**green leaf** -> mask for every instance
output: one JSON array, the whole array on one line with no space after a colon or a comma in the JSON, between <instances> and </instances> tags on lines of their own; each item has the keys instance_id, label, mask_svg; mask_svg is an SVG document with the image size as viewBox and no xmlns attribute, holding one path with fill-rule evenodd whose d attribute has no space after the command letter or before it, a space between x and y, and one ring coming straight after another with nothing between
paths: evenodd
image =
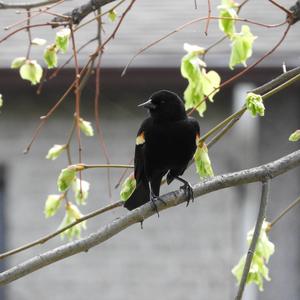
<instances>
[{"instance_id":1,"label":"green leaf","mask_svg":"<svg viewBox=\"0 0 300 300\"><path fill-rule=\"evenodd\" d=\"M205 54L205 50L204 48L197 45L192 45L188 43L184 43L184 45L183 47L185 51L189 54L193 55L194 56L201 55ZM205 61L204 63L202 60L202 66L206 67Z\"/></svg>"},{"instance_id":2,"label":"green leaf","mask_svg":"<svg viewBox=\"0 0 300 300\"><path fill-rule=\"evenodd\" d=\"M52 195L48 195L45 205L44 212L46 218L50 217L56 214L61 205L61 201L64 197L64 195L50 194Z\"/></svg>"},{"instance_id":3,"label":"green leaf","mask_svg":"<svg viewBox=\"0 0 300 300\"><path fill-rule=\"evenodd\" d=\"M197 147L196 151L194 155L194 159L196 167L196 170L200 177L207 177L214 176L214 175L210 159L208 155L208 150L206 145L204 144L206 143L200 143Z\"/></svg>"},{"instance_id":4,"label":"green leaf","mask_svg":"<svg viewBox=\"0 0 300 300\"><path fill-rule=\"evenodd\" d=\"M69 225L75 221L83 217L82 213L80 211L77 206L69 202L66 207L66 212L64 217L59 227L59 229L63 228ZM64 238L65 236L70 240L74 238L80 238L82 230L82 229L86 229L86 220L82 222L77 224L68 229L61 233L61 238Z\"/></svg>"},{"instance_id":5,"label":"green leaf","mask_svg":"<svg viewBox=\"0 0 300 300\"><path fill-rule=\"evenodd\" d=\"M76 179L73 183L73 190L75 195L75 199L78 205L84 205L86 204L86 200L88 197L89 190L90 186L90 183L84 180L79 180L81 179L77 178Z\"/></svg>"},{"instance_id":6,"label":"green leaf","mask_svg":"<svg viewBox=\"0 0 300 300\"><path fill-rule=\"evenodd\" d=\"M227 18L225 19L220 19L219 22L219 26L220 30L230 37L235 33L235 19L237 18L237 14L236 10L238 6L238 4L233 1L223 0L221 5L218 6L219 12L220 10L219 17L222 18ZM231 19L226 19L229 18Z\"/></svg>"},{"instance_id":7,"label":"green leaf","mask_svg":"<svg viewBox=\"0 0 300 300\"><path fill-rule=\"evenodd\" d=\"M210 101L213 101L213 97L219 90L221 80L219 75L214 71L206 72L206 63L197 56L204 53L203 48L185 43L184 48L188 53L182 58L181 65L181 72L182 76L188 80L188 85L184 93L185 106L186 110L192 108L196 108L201 117L206 109L206 104L205 97L208 96Z\"/></svg>"},{"instance_id":8,"label":"green leaf","mask_svg":"<svg viewBox=\"0 0 300 300\"><path fill-rule=\"evenodd\" d=\"M42 67L38 64L36 60L26 60L26 61L20 68L20 75L22 79L30 81L32 85L35 85L40 82L40 81L42 77L43 71Z\"/></svg>"},{"instance_id":9,"label":"green leaf","mask_svg":"<svg viewBox=\"0 0 300 300\"><path fill-rule=\"evenodd\" d=\"M66 53L67 50L69 45L69 40L71 33L70 29L69 28L65 28L56 33L56 38L55 42L58 49L61 50L62 53Z\"/></svg>"},{"instance_id":10,"label":"green leaf","mask_svg":"<svg viewBox=\"0 0 300 300\"><path fill-rule=\"evenodd\" d=\"M206 72L206 71L203 67L202 71L203 81L203 91L205 96L208 96L208 99L212 102L213 102L213 98L216 93L218 93L220 84L221 83L221 79L217 72L216 72L212 70L207 73Z\"/></svg>"},{"instance_id":11,"label":"green leaf","mask_svg":"<svg viewBox=\"0 0 300 300\"><path fill-rule=\"evenodd\" d=\"M41 46L45 45L47 41L45 39L39 38L34 38L31 42L32 45Z\"/></svg>"},{"instance_id":12,"label":"green leaf","mask_svg":"<svg viewBox=\"0 0 300 300\"><path fill-rule=\"evenodd\" d=\"M132 172L126 179L122 185L121 192L120 191L120 196L121 200L125 201L131 196L134 191L136 187L136 181Z\"/></svg>"},{"instance_id":13,"label":"green leaf","mask_svg":"<svg viewBox=\"0 0 300 300\"><path fill-rule=\"evenodd\" d=\"M112 23L113 22L116 20L117 16L116 11L114 10L110 10L108 16L108 17Z\"/></svg>"},{"instance_id":14,"label":"green leaf","mask_svg":"<svg viewBox=\"0 0 300 300\"><path fill-rule=\"evenodd\" d=\"M61 192L63 192L67 190L71 185L75 179L76 177L76 170L77 172L76 166L72 165L73 166L69 166L66 168L61 170L60 174L57 181L58 190Z\"/></svg>"},{"instance_id":15,"label":"green leaf","mask_svg":"<svg viewBox=\"0 0 300 300\"><path fill-rule=\"evenodd\" d=\"M243 25L240 33L236 33L232 35L232 43L231 45L232 47L230 59L229 66L232 70L237 64L242 64L246 67L246 60L252 56L252 53L253 43L256 38L251 32L249 26L245 25Z\"/></svg>"},{"instance_id":16,"label":"green leaf","mask_svg":"<svg viewBox=\"0 0 300 300\"><path fill-rule=\"evenodd\" d=\"M300 140L300 129L298 129L289 136L289 141L296 142Z\"/></svg>"},{"instance_id":17,"label":"green leaf","mask_svg":"<svg viewBox=\"0 0 300 300\"><path fill-rule=\"evenodd\" d=\"M26 58L24 57L18 57L14 59L11 64L11 68L13 69L17 69L19 68L26 62Z\"/></svg>"},{"instance_id":18,"label":"green leaf","mask_svg":"<svg viewBox=\"0 0 300 300\"><path fill-rule=\"evenodd\" d=\"M263 116L264 116L264 113L265 109L263 101L262 96L254 93L251 93L251 92L246 95L246 105L247 109L251 114L254 117L258 116L256 115Z\"/></svg>"},{"instance_id":19,"label":"green leaf","mask_svg":"<svg viewBox=\"0 0 300 300\"><path fill-rule=\"evenodd\" d=\"M79 126L82 132L87 136L93 136L94 134L93 128L91 124L91 122L85 120L81 118L80 118L79 122Z\"/></svg>"},{"instance_id":20,"label":"green leaf","mask_svg":"<svg viewBox=\"0 0 300 300\"><path fill-rule=\"evenodd\" d=\"M57 48L55 44L53 45L47 46L45 50L44 49L44 54L43 56L44 60L47 65L48 69L54 68L57 67L58 62L57 55Z\"/></svg>"},{"instance_id":21,"label":"green leaf","mask_svg":"<svg viewBox=\"0 0 300 300\"><path fill-rule=\"evenodd\" d=\"M264 279L268 281L271 280L269 276L269 271L266 265L268 263L270 256L275 252L275 247L273 243L269 241L267 234L270 227L270 223L269 223L264 220L255 251L253 257L247 278L246 283L247 284L253 283L257 285L260 291L263 291L263 283ZM231 270L236 279L238 284L240 283L246 259L246 253L240 260L238 264ZM248 232L247 237L247 241L248 245L250 245L253 237L254 229L253 229Z\"/></svg>"},{"instance_id":22,"label":"green leaf","mask_svg":"<svg viewBox=\"0 0 300 300\"><path fill-rule=\"evenodd\" d=\"M46 157L46 159L54 160L60 156L62 152L66 149L66 145L59 145L55 144L52 148L50 148Z\"/></svg>"},{"instance_id":23,"label":"green leaf","mask_svg":"<svg viewBox=\"0 0 300 300\"><path fill-rule=\"evenodd\" d=\"M3 98L1 93L0 96L0 109L3 105Z\"/></svg>"}]
</instances>

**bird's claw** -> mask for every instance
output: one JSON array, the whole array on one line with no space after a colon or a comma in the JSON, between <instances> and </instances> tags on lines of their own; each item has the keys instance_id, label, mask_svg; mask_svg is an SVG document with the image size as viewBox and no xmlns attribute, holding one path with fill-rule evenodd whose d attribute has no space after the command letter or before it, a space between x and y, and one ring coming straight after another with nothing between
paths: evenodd
<instances>
[{"instance_id":1,"label":"bird's claw","mask_svg":"<svg viewBox=\"0 0 300 300\"><path fill-rule=\"evenodd\" d=\"M151 198L150 196L152 206L156 213L157 213L157 214L159 218L159 213L158 208L155 202L158 201L162 202L163 204L167 205L165 201L160 197L155 195L156 194L151 194Z\"/></svg>"},{"instance_id":2,"label":"bird's claw","mask_svg":"<svg viewBox=\"0 0 300 300\"><path fill-rule=\"evenodd\" d=\"M191 199L193 203L194 201L194 194L192 186L187 182L185 183L184 184L184 185L179 188L185 191L184 192L187 194L188 197L186 207L189 205Z\"/></svg>"}]
</instances>

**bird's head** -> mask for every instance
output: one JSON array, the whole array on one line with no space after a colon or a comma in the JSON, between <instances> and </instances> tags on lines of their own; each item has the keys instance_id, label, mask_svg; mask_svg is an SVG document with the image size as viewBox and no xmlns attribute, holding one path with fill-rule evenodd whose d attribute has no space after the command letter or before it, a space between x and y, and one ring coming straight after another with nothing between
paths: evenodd
<instances>
[{"instance_id":1,"label":"bird's head","mask_svg":"<svg viewBox=\"0 0 300 300\"><path fill-rule=\"evenodd\" d=\"M176 94L170 91L166 90L161 90L154 93L150 96L149 100L139 105L139 107L143 107L148 109L152 117L157 120L166 121L175 121L187 118L186 117L186 113L183 102L180 97Z\"/></svg>"}]
</instances>

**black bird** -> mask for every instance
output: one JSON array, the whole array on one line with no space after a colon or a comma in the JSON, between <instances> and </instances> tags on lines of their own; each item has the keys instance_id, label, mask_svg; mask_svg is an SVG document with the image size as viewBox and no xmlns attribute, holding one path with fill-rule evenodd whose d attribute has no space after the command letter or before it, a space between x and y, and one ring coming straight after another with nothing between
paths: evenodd
<instances>
[{"instance_id":1,"label":"black bird","mask_svg":"<svg viewBox=\"0 0 300 300\"><path fill-rule=\"evenodd\" d=\"M167 183L170 184L175 178L185 184L181 188L188 192L189 199L193 198L193 192L189 183L180 177L186 169L195 152L198 140L200 139L200 128L198 122L193 118L187 116L183 102L177 94L167 90L161 90L153 94L148 101L138 106L148 108L150 115L142 124L137 134L135 151L134 166L134 174L137 184L135 190L124 205L128 210L132 210L142 205L151 200L157 212L155 200L161 200L159 197L160 186L163 176L167 174Z\"/></svg>"}]
</instances>

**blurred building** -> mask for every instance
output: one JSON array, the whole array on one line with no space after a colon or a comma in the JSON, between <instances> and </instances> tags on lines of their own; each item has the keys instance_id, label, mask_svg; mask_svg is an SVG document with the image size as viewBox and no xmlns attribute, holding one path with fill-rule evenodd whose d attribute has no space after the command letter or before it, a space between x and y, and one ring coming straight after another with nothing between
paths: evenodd
<instances>
[{"instance_id":1,"label":"blurred building","mask_svg":"<svg viewBox=\"0 0 300 300\"><path fill-rule=\"evenodd\" d=\"M133 226L101 245L84 254L80 254L51 265L0 289L0 300L31 299L100 299L108 300L131 299L179 299L233 299L236 292L236 284L230 270L246 250L246 232L255 225L260 194L260 183L214 192L198 199L187 208L182 206L162 212L159 219L155 216L145 221L143 231L138 224ZM43 213L44 204L48 194L57 193L56 182L59 171L68 164L64 156L53 162L44 158L52 144L64 144L71 128L74 109L74 98L71 94L47 122L27 155L21 153L28 144L40 119L56 102L74 78L72 64L58 76L44 85L41 95L36 95L36 88L19 79L18 72L8 69L13 58L26 55L27 34L23 32L0 44L0 92L5 100L0 119L0 251L8 250L27 243L55 230L63 218L63 208L57 216L45 220ZM207 14L207 2L202 0L194 10L194 1L163 1L158 5L149 0L138 1L129 13L115 38L107 47L103 59L100 108L101 124L110 157L111 163L128 163L133 156L136 132L146 113L136 106L154 91L164 88L172 90L182 95L187 83L181 76L179 68L185 42L206 47L222 36L218 30L216 21L211 21L207 38L204 34L205 23L197 23L177 33L145 52L134 60L125 77L120 76L124 66L139 49L190 20ZM299 83L292 86L266 101L266 115L262 118L244 117L210 152L215 174L221 174L251 167L274 160L299 148L299 144L287 142L289 134L300 127ZM265 290L261 295L256 288L247 287L245 299L258 300L281 299L298 300L300 294L299 229L299 206L276 225L269 236L276 246L276 251L269 264L272 281L265 283ZM234 111L240 108L244 102L245 92L270 80L281 73L283 61L290 68L299 65L299 38L296 24L291 30L281 47L257 68L237 82L225 88L215 98L215 103L210 104L204 118L199 120L203 134ZM270 221L299 195L299 168L273 180L267 215ZM80 209L85 213L119 199L119 189L114 189L109 200L106 170L93 170L83 173L84 178L92 184L88 204ZM286 17L267 1L252 0L244 8L240 16L269 24L281 23ZM255 41L254 54L249 63L253 62L269 50L280 40L285 28L267 29L252 25L251 29L259 38ZM230 46L227 40L206 56L208 67L218 71L223 81L237 73L228 69ZM29 258L66 242L56 239L0 262L1 270L15 265ZM90 138L83 137L83 161L87 163L106 163L96 137ZM94 80L93 76L82 96L82 117L93 122ZM89 221L85 236L111 221L127 213L124 209L120 208ZM24 17L13 12L0 10L0 23L2 28ZM92 25L77 33L78 48L96 34ZM32 30L33 37L46 38L50 44L56 33L48 29ZM79 58L82 66L96 45L91 45L80 52ZM184 175L193 185L200 180L192 167ZM82 1L68 1L58 8L63 13ZM112 187L119 181L122 171L111 170ZM33 48L32 56L41 62L42 48ZM106 38L115 25L104 19ZM162 189L169 191L179 188L177 183ZM76 142L74 138L73 157L77 159ZM64 57L60 56L61 64L70 56L70 51ZM288 8L294 1L281 1ZM36 23L45 22L45 16L36 19ZM1 29L0 39L8 32Z\"/></svg>"}]
</instances>

